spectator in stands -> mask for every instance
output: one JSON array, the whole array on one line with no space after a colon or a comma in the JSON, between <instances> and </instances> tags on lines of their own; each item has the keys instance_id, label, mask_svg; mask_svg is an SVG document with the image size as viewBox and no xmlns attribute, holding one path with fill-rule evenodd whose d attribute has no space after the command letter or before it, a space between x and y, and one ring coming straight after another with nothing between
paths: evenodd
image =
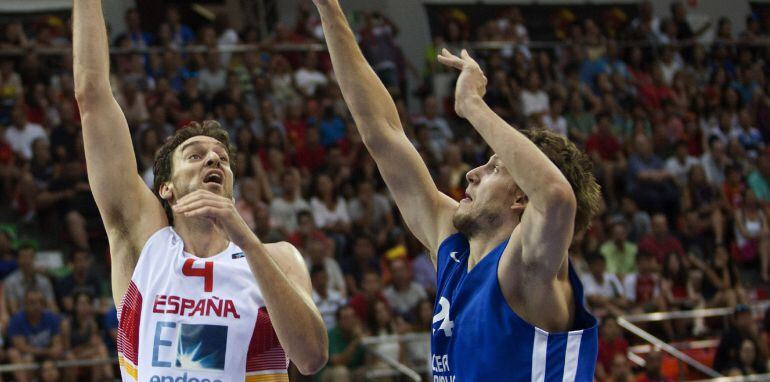
<instances>
[{"instance_id":1,"label":"spectator in stands","mask_svg":"<svg viewBox=\"0 0 770 382\"><path fill-rule=\"evenodd\" d=\"M10 340L10 347L8 351L8 356L11 363L16 364L29 363L46 360L58 360L62 358L64 349L60 332L61 326L61 321L58 315L45 308L46 302L45 296L38 289L28 289L24 296L24 305L22 310L12 316L8 329L8 336ZM14 372L15 381L22 382L31 381L29 373L25 371Z\"/></svg>"},{"instance_id":2,"label":"spectator in stands","mask_svg":"<svg viewBox=\"0 0 770 382\"><path fill-rule=\"evenodd\" d=\"M35 260L36 250L34 246L27 244L23 244L17 250L17 258L19 269L10 274L4 281L3 289L10 314L14 314L21 310L25 297L30 290L34 290L41 295L43 299L42 303L43 307L54 312L58 311L52 285L47 277L37 272L35 268Z\"/></svg>"},{"instance_id":3,"label":"spectator in stands","mask_svg":"<svg viewBox=\"0 0 770 382\"><path fill-rule=\"evenodd\" d=\"M675 185L673 175L664 170L662 161L653 151L652 145L647 137L640 135L634 139L636 152L631 156L628 162L627 181L627 194L632 195L642 209L649 211L666 213L671 221L675 222L675 216L679 209L679 192Z\"/></svg>"},{"instance_id":4,"label":"spectator in stands","mask_svg":"<svg viewBox=\"0 0 770 382\"><path fill-rule=\"evenodd\" d=\"M605 192L610 205L617 206L619 202L617 195L617 186L623 176L623 172L626 167L626 161L622 152L619 138L612 132L611 117L609 113L603 112L596 116L597 122L595 133L590 134L586 142L586 151L591 158L594 164L594 171L600 184Z\"/></svg>"},{"instance_id":5,"label":"spectator in stands","mask_svg":"<svg viewBox=\"0 0 770 382\"><path fill-rule=\"evenodd\" d=\"M763 374L767 373L767 356L763 357L758 350L758 343L756 338L744 338L741 342L736 363L732 366L726 374L729 376L749 376L757 374Z\"/></svg>"},{"instance_id":6,"label":"spectator in stands","mask_svg":"<svg viewBox=\"0 0 770 382\"><path fill-rule=\"evenodd\" d=\"M18 104L11 109L11 123L5 132L5 139L11 146L14 152L21 158L29 161L32 157L32 146L34 141L39 138L47 140L48 136L42 126L28 121L26 114L21 104Z\"/></svg>"},{"instance_id":7,"label":"spectator in stands","mask_svg":"<svg viewBox=\"0 0 770 382\"><path fill-rule=\"evenodd\" d=\"M626 275L623 284L627 299L631 304L629 311L633 312L642 312L663 311L665 305L660 293L660 277L657 265L655 259L651 254L641 251L636 255L636 272Z\"/></svg>"},{"instance_id":8,"label":"spectator in stands","mask_svg":"<svg viewBox=\"0 0 770 382\"><path fill-rule=\"evenodd\" d=\"M384 243L386 236L394 226L394 221L390 201L382 194L375 192L374 187L369 181L363 181L357 185L357 194L348 202L348 212L355 227L359 230L375 236L377 245Z\"/></svg>"},{"instance_id":9,"label":"spectator in stands","mask_svg":"<svg viewBox=\"0 0 770 382\"><path fill-rule=\"evenodd\" d=\"M714 357L713 368L720 373L725 373L733 366L744 367L750 365L743 365L742 354L742 346L745 339L754 340L759 338L759 333L758 326L754 320L751 310L747 305L739 304L735 308L730 327L722 336L721 338ZM767 360L767 349L766 344L754 342L755 350L757 360ZM747 362L749 357L745 357Z\"/></svg>"},{"instance_id":10,"label":"spectator in stands","mask_svg":"<svg viewBox=\"0 0 770 382\"><path fill-rule=\"evenodd\" d=\"M337 311L336 316L337 326L329 331L329 363L326 369L322 372L321 382L362 382L365 373L364 364L365 359L364 349L361 344L361 340L363 336L363 327L353 308L349 306L342 306Z\"/></svg>"},{"instance_id":11,"label":"spectator in stands","mask_svg":"<svg viewBox=\"0 0 770 382\"><path fill-rule=\"evenodd\" d=\"M606 261L600 254L593 254L587 258L590 272L584 275L582 279L584 287L586 299L594 314L598 316L602 316L607 314L616 315L620 315L628 305L621 282L615 274L606 271Z\"/></svg>"},{"instance_id":12,"label":"spectator in stands","mask_svg":"<svg viewBox=\"0 0 770 382\"><path fill-rule=\"evenodd\" d=\"M180 14L178 8L172 6L167 8L166 13L166 22L168 26L172 41L174 42L176 46L181 47L191 43L195 40L195 35L190 27L182 23Z\"/></svg>"},{"instance_id":13,"label":"spectator in stands","mask_svg":"<svg viewBox=\"0 0 770 382\"><path fill-rule=\"evenodd\" d=\"M720 196L720 191L707 181L703 168L698 163L689 169L686 182L682 184L683 188L682 197L682 207L683 211L694 213L694 220L687 223L694 223L694 226L688 226L688 228L697 231L703 231L707 230L713 234L713 239L716 244L723 244L725 241L725 217L723 211L724 205L723 200ZM706 243L694 243L697 245L702 245Z\"/></svg>"},{"instance_id":14,"label":"spectator in stands","mask_svg":"<svg viewBox=\"0 0 770 382\"><path fill-rule=\"evenodd\" d=\"M118 36L115 41L115 45L121 45L120 41L128 41L128 47L135 48L145 48L154 45L154 37L150 32L142 31L141 19L138 10L134 8L131 8L125 11L124 18L127 30L125 33Z\"/></svg>"},{"instance_id":15,"label":"spectator in stands","mask_svg":"<svg viewBox=\"0 0 770 382\"><path fill-rule=\"evenodd\" d=\"M102 337L96 318L96 313L94 309L94 301L88 293L79 292L74 295L74 309L71 313L71 321L65 321L62 332L64 347L67 351L66 360L94 360L107 358L109 354ZM114 373L111 364L101 364L88 368L92 381L101 381L114 379ZM68 368L66 374L76 376L78 368Z\"/></svg>"},{"instance_id":16,"label":"spectator in stands","mask_svg":"<svg viewBox=\"0 0 770 382\"><path fill-rule=\"evenodd\" d=\"M751 189L747 189L744 193L743 200L743 206L735 211L734 221L736 230L735 231L736 243L739 253L737 258L741 264L747 264L759 262L760 268L760 276L763 282L770 282L770 275L768 272L768 265L770 258L770 226L767 218L762 210L756 197Z\"/></svg>"},{"instance_id":17,"label":"spectator in stands","mask_svg":"<svg viewBox=\"0 0 770 382\"><path fill-rule=\"evenodd\" d=\"M320 173L315 176L313 191L313 196L310 200L310 209L317 227L331 235L338 247L343 250L346 244L345 239L350 230L350 226L351 220L347 210L346 202L333 183L331 177L325 173Z\"/></svg>"},{"instance_id":18,"label":"spectator in stands","mask_svg":"<svg viewBox=\"0 0 770 382\"><path fill-rule=\"evenodd\" d=\"M75 297L79 294L86 294L93 303L98 312L104 312L109 304L102 289L102 285L92 266L92 254L85 250L77 249L71 252L70 257L71 261L70 266L71 273L56 282L56 292L62 312L70 315L74 313L75 303Z\"/></svg>"},{"instance_id":19,"label":"spectator in stands","mask_svg":"<svg viewBox=\"0 0 770 382\"><path fill-rule=\"evenodd\" d=\"M600 328L599 345L596 374L599 380L605 379L612 371L616 356L621 355L625 357L628 351L628 341L624 339L622 330L618 324L615 316L609 315L602 319Z\"/></svg>"},{"instance_id":20,"label":"spectator in stands","mask_svg":"<svg viewBox=\"0 0 770 382\"><path fill-rule=\"evenodd\" d=\"M310 270L311 281L313 289L312 292L312 297L315 304L317 306L326 326L327 330L335 329L336 325L336 317L338 309L345 305L345 300L341 294L328 286L328 276L325 268L321 265L313 265Z\"/></svg>"},{"instance_id":21,"label":"spectator in stands","mask_svg":"<svg viewBox=\"0 0 770 382\"><path fill-rule=\"evenodd\" d=\"M757 167L749 175L747 179L747 183L756 196L762 203L765 209L770 201L770 154L764 153L757 158Z\"/></svg>"},{"instance_id":22,"label":"spectator in stands","mask_svg":"<svg viewBox=\"0 0 770 382\"><path fill-rule=\"evenodd\" d=\"M391 284L384 289L383 294L386 298L389 304L393 309L395 314L403 317L407 319L411 319L410 315L420 301L429 298L424 288L413 280L409 266L405 259L397 259L390 261Z\"/></svg>"},{"instance_id":23,"label":"spectator in stands","mask_svg":"<svg viewBox=\"0 0 770 382\"><path fill-rule=\"evenodd\" d=\"M12 241L12 231L6 227L0 227L0 280L5 280L6 277L18 268L15 251L13 250ZM4 298L4 296L0 296L0 298Z\"/></svg>"},{"instance_id":24,"label":"spectator in stands","mask_svg":"<svg viewBox=\"0 0 770 382\"><path fill-rule=\"evenodd\" d=\"M635 259L637 252L637 245L628 240L628 230L626 221L621 217L614 221L610 226L611 235L610 239L603 243L599 249L600 254L604 257L607 265L607 272L618 275L621 279L626 275L635 271Z\"/></svg>"},{"instance_id":25,"label":"spectator in stands","mask_svg":"<svg viewBox=\"0 0 770 382\"><path fill-rule=\"evenodd\" d=\"M299 170L292 168L285 171L281 176L281 183L282 191L279 197L274 198L270 205L270 211L271 221L275 224L276 228L282 229L286 232L293 232L297 227L297 215L299 211L311 209L310 205L301 195Z\"/></svg>"},{"instance_id":26,"label":"spectator in stands","mask_svg":"<svg viewBox=\"0 0 770 382\"><path fill-rule=\"evenodd\" d=\"M381 301L387 305L388 302L382 292L382 282L379 273L374 270L370 269L363 272L360 291L351 297L349 304L353 309L358 317L363 322L367 322L367 317L373 306L377 301Z\"/></svg>"},{"instance_id":27,"label":"spectator in stands","mask_svg":"<svg viewBox=\"0 0 770 382\"><path fill-rule=\"evenodd\" d=\"M683 248L680 241L675 236L670 233L668 223L665 215L661 214L657 214L652 217L652 229L651 233L641 238L639 242L639 251L648 253L653 256L659 265L663 265L665 257L672 251L682 257L685 255Z\"/></svg>"},{"instance_id":28,"label":"spectator in stands","mask_svg":"<svg viewBox=\"0 0 770 382\"><path fill-rule=\"evenodd\" d=\"M391 313L391 310L385 302L381 301L374 301L369 307L367 314L367 323L366 334L370 337L379 337L380 341L372 346L376 351L391 359L395 359L402 363L405 361L405 348L401 346L400 341L396 341L388 340L387 337L397 334L405 334L407 329L402 319L398 318L394 319ZM370 358L367 363L368 368L373 369L390 369L390 366L379 358L373 359Z\"/></svg>"},{"instance_id":29,"label":"spectator in stands","mask_svg":"<svg viewBox=\"0 0 770 382\"><path fill-rule=\"evenodd\" d=\"M338 293L343 298L347 297L346 283L340 267L333 255L332 242L320 232L316 231L310 235L310 240L306 241L303 247L303 252L306 257L305 259L310 270L315 266L322 266L326 272L328 290Z\"/></svg>"},{"instance_id":30,"label":"spectator in stands","mask_svg":"<svg viewBox=\"0 0 770 382\"><path fill-rule=\"evenodd\" d=\"M415 118L413 122L416 125L423 125L427 130L430 140L431 149L436 153L441 153L443 147L454 138L454 134L447 120L441 113L440 103L433 97L427 97L423 102L423 114Z\"/></svg>"},{"instance_id":31,"label":"spectator in stands","mask_svg":"<svg viewBox=\"0 0 770 382\"><path fill-rule=\"evenodd\" d=\"M664 168L668 173L672 174L676 182L680 189L684 189L688 183L688 177L692 168L700 163L698 159L690 155L688 149L687 141L681 140L676 142L674 154L666 160Z\"/></svg>"},{"instance_id":32,"label":"spectator in stands","mask_svg":"<svg viewBox=\"0 0 770 382\"><path fill-rule=\"evenodd\" d=\"M53 360L45 360L40 364L39 378L38 378L40 382L60 382L60 373L58 368Z\"/></svg>"},{"instance_id":33,"label":"spectator in stands","mask_svg":"<svg viewBox=\"0 0 770 382\"><path fill-rule=\"evenodd\" d=\"M708 151L701 156L700 160L706 174L706 177L711 184L718 187L725 181L725 169L730 164L730 160L727 156L725 150L726 144L717 137L713 135L708 138Z\"/></svg>"},{"instance_id":34,"label":"spectator in stands","mask_svg":"<svg viewBox=\"0 0 770 382\"><path fill-rule=\"evenodd\" d=\"M225 88L227 79L227 70L222 66L219 54L215 51L209 51L206 57L206 66L198 72L198 87L201 92L209 97L221 91Z\"/></svg>"},{"instance_id":35,"label":"spectator in stands","mask_svg":"<svg viewBox=\"0 0 770 382\"><path fill-rule=\"evenodd\" d=\"M663 356L662 352L658 350L654 350L647 355L643 373L636 379L636 382L670 382L672 381L661 373Z\"/></svg>"}]
</instances>

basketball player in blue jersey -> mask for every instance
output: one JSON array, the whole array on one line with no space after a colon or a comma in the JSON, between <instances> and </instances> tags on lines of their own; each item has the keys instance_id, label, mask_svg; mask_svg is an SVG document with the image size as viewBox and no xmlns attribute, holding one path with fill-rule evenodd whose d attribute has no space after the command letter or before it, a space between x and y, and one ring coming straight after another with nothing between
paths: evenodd
<instances>
[{"instance_id":1,"label":"basketball player in blue jersey","mask_svg":"<svg viewBox=\"0 0 770 382\"><path fill-rule=\"evenodd\" d=\"M404 133L394 104L387 91L365 60L349 27L338 0L314 0L320 14L334 69L343 94L366 146L373 157L409 228L430 251L438 272L437 298L432 327L432 381L592 381L597 354L597 323L583 306L582 285L568 262L567 251L575 231L585 229L597 208L601 192L592 174L589 159L567 140L545 131L517 131L495 114L483 100L487 80L477 64L464 50L460 58L443 51L438 61L461 71L456 88L456 113L471 123L495 152L487 163L468 172L467 197L458 203L437 190L423 161Z\"/></svg>"},{"instance_id":2,"label":"basketball player in blue jersey","mask_svg":"<svg viewBox=\"0 0 770 382\"><path fill-rule=\"evenodd\" d=\"M119 302L118 348L123 381L195 380L206 381L288 381L287 368L289 358L303 374L311 374L323 367L328 357L328 340L322 319L310 296L311 284L304 262L295 248L287 243L262 244L234 208L232 152L227 133L214 121L197 122L177 132L164 143L155 158L153 191L147 187L138 173L129 128L110 86L108 45L101 0L73 0L73 39L75 95L80 109L89 183L104 223L110 244L112 291L115 302Z\"/></svg>"}]
</instances>

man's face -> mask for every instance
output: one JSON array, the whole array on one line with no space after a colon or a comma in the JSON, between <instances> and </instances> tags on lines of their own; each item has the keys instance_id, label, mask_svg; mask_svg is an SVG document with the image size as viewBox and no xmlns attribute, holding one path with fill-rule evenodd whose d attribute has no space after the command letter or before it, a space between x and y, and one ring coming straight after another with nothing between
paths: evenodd
<instances>
[{"instance_id":1,"label":"man's face","mask_svg":"<svg viewBox=\"0 0 770 382\"><path fill-rule=\"evenodd\" d=\"M206 136L195 136L187 140L174 150L172 159L173 164L171 180L165 183L170 193L166 195L162 191L161 195L168 200L176 200L198 189L204 189L228 198L232 198L233 192L233 176L226 148L223 144L214 138Z\"/></svg>"},{"instance_id":2,"label":"man's face","mask_svg":"<svg viewBox=\"0 0 770 382\"><path fill-rule=\"evenodd\" d=\"M325 291L327 287L328 283L328 274L324 271L315 272L311 278L312 288L317 291Z\"/></svg>"},{"instance_id":3,"label":"man's face","mask_svg":"<svg viewBox=\"0 0 770 382\"><path fill-rule=\"evenodd\" d=\"M356 324L357 318L352 308L346 307L340 311L337 323L340 329L345 332L349 332L352 331Z\"/></svg>"},{"instance_id":4,"label":"man's face","mask_svg":"<svg viewBox=\"0 0 770 382\"><path fill-rule=\"evenodd\" d=\"M658 214L658 215L653 216L652 223L652 231L654 235L659 236L665 236L668 232L668 226L665 215Z\"/></svg>"},{"instance_id":5,"label":"man's face","mask_svg":"<svg viewBox=\"0 0 770 382\"><path fill-rule=\"evenodd\" d=\"M26 313L30 316L37 316L41 314L43 310L45 302L43 295L39 291L34 291L26 294L25 303L25 309Z\"/></svg>"},{"instance_id":6,"label":"man's face","mask_svg":"<svg viewBox=\"0 0 770 382\"><path fill-rule=\"evenodd\" d=\"M397 285L408 285L410 281L410 277L408 268L406 263L402 260L394 260L391 264L391 272L393 283Z\"/></svg>"},{"instance_id":7,"label":"man's face","mask_svg":"<svg viewBox=\"0 0 770 382\"><path fill-rule=\"evenodd\" d=\"M28 248L19 251L18 256L18 264L23 273L30 274L34 272L34 262L35 250Z\"/></svg>"},{"instance_id":8,"label":"man's face","mask_svg":"<svg viewBox=\"0 0 770 382\"><path fill-rule=\"evenodd\" d=\"M466 191L466 198L462 199L453 217L454 227L467 236L472 236L480 230L490 227L496 227L515 216L514 205L521 207L526 206L526 197L517 188L510 174L497 157L493 155L487 163L472 170L466 175L469 185Z\"/></svg>"},{"instance_id":9,"label":"man's face","mask_svg":"<svg viewBox=\"0 0 770 382\"><path fill-rule=\"evenodd\" d=\"M369 295L373 295L377 294L380 290L380 279L378 275L374 273L366 273L363 278L362 283L362 288L364 293Z\"/></svg>"}]
</instances>

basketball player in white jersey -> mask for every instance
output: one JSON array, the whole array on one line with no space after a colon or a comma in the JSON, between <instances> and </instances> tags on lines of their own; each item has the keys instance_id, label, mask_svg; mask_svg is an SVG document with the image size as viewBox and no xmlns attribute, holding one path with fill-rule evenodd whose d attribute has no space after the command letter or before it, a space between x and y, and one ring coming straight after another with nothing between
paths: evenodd
<instances>
[{"instance_id":1,"label":"basketball player in white jersey","mask_svg":"<svg viewBox=\"0 0 770 382\"><path fill-rule=\"evenodd\" d=\"M328 340L322 319L311 298L311 282L302 258L294 247L286 243L262 244L235 210L232 197L233 185L232 154L227 135L216 122L193 123L170 138L156 155L154 192L145 186L138 173L127 121L112 94L109 82L109 53L101 0L74 0L73 23L75 92L81 115L89 182L107 231L112 258L111 271L113 297L118 303L119 329L118 348L123 380L147 382L288 381L286 370L289 358L303 374L313 374L327 362Z\"/></svg>"}]
</instances>

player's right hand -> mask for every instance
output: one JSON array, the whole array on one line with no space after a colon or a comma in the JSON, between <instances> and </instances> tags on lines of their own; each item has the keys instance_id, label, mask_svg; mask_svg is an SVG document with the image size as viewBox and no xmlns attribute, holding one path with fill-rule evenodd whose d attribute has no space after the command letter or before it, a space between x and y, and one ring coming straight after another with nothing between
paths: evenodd
<instances>
[{"instance_id":1,"label":"player's right hand","mask_svg":"<svg viewBox=\"0 0 770 382\"><path fill-rule=\"evenodd\" d=\"M200 189L187 194L175 202L172 208L175 214L190 218L202 218L211 220L217 226L224 230L232 242L241 248L245 248L251 239L255 239L256 237L245 222L236 209L232 199L218 195L210 191L204 189Z\"/></svg>"}]
</instances>

